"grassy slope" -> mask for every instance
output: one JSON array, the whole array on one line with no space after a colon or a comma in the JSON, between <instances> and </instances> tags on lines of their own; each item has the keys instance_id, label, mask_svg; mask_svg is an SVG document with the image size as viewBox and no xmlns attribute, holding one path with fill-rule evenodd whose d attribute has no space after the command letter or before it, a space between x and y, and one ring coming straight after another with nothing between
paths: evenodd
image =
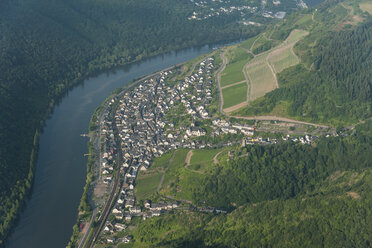
<instances>
[{"instance_id":1,"label":"grassy slope","mask_svg":"<svg viewBox=\"0 0 372 248\"><path fill-rule=\"evenodd\" d=\"M154 159L154 160L150 167L147 171L140 171L137 178L136 183L135 191L136 197L138 201L148 199L152 197L156 193L156 189L159 183L163 173L173 153L169 152L160 157Z\"/></svg>"},{"instance_id":2,"label":"grassy slope","mask_svg":"<svg viewBox=\"0 0 372 248\"><path fill-rule=\"evenodd\" d=\"M239 84L226 88L222 90L223 95L224 103L223 107L226 108L233 106L245 101L246 100L247 90L247 86L245 82L241 82L243 83Z\"/></svg>"},{"instance_id":3,"label":"grassy slope","mask_svg":"<svg viewBox=\"0 0 372 248\"><path fill-rule=\"evenodd\" d=\"M221 77L221 87L225 86L238 82L245 80L244 75L242 72L244 65L253 57L247 51L239 46L233 46L230 51L227 55L229 60L224 71L222 72Z\"/></svg>"}]
</instances>

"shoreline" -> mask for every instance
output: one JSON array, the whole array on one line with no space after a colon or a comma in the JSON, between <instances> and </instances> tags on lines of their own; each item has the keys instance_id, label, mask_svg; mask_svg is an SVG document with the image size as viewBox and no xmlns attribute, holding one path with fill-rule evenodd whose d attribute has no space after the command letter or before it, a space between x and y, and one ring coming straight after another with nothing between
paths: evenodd
<instances>
[{"instance_id":1,"label":"shoreline","mask_svg":"<svg viewBox=\"0 0 372 248\"><path fill-rule=\"evenodd\" d=\"M98 122L97 117L100 116L105 109L105 105L114 98L119 96L130 90L136 86L153 77L159 75L163 72L171 70L176 69L190 62L191 61L200 57L206 57L211 54L215 53L215 51L210 51L199 56L191 60L176 64L163 69L133 80L127 84L113 91L95 110L90 120L89 125L89 131L88 135L90 138L88 142L88 148L92 148L94 151L94 140L98 138L95 133L96 129L91 130L91 128L97 120ZM84 186L84 190L78 209L81 207L83 197L86 197L91 207L93 202L93 187L94 183L99 177L99 164L97 168L93 168L95 161L93 161L89 171L87 170L86 184ZM70 242L77 241L76 246L67 245L66 248L73 247L83 247L92 230L91 229L91 224L95 222L97 211L97 207L96 207L89 213L90 217L88 230L82 235L84 236L75 240L76 235L74 232L71 236ZM73 231L79 229L80 215L81 217L80 210L75 224L73 226ZM88 184L88 178L94 171L94 181L90 181ZM90 157L97 156L99 152L95 151ZM89 168L90 161L88 160L86 167ZM77 235L81 234L79 232Z\"/></svg>"}]
</instances>

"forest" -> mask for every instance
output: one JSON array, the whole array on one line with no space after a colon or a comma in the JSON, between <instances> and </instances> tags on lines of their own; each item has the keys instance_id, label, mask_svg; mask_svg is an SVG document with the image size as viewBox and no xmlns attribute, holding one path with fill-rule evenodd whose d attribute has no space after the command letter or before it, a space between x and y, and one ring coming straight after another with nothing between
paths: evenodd
<instances>
[{"instance_id":1,"label":"forest","mask_svg":"<svg viewBox=\"0 0 372 248\"><path fill-rule=\"evenodd\" d=\"M37 141L45 120L64 94L73 86L81 82L88 76L153 55L176 49L205 44L230 41L255 35L264 27L243 27L236 23L236 15L215 17L196 22L187 20L194 7L189 1L183 0L151 0L105 1L97 0L91 1L81 0L75 1L43 0L21 1L0 1L0 158L0 247L16 218L18 212L31 189L38 146Z\"/></svg>"},{"instance_id":2,"label":"forest","mask_svg":"<svg viewBox=\"0 0 372 248\"><path fill-rule=\"evenodd\" d=\"M322 139L311 145L284 144L277 146L255 146L248 148L249 156L231 161L227 166L223 167L199 184L199 188L195 193L195 198L201 204L212 206L224 207L230 211L226 214L210 214L187 210L181 210L174 214L170 214L140 222L137 228L128 233L133 236L134 242L129 247L144 247L150 244L160 247L301 247L370 247L372 240L372 190L372 158L370 153L372 142L372 122L370 121L363 125L357 127L350 136Z\"/></svg>"}]
</instances>

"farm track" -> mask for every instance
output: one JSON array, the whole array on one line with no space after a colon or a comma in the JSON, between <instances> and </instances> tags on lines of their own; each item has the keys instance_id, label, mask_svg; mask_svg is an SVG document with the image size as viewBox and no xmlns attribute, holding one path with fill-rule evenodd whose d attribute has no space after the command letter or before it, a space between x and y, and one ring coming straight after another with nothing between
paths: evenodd
<instances>
[{"instance_id":1,"label":"farm track","mask_svg":"<svg viewBox=\"0 0 372 248\"><path fill-rule=\"evenodd\" d=\"M156 191L158 194L162 186L165 176L166 173L174 159L175 155L177 151L174 151L171 158L170 159L167 166L164 171L160 181L159 182L158 186L157 187Z\"/></svg>"}]
</instances>

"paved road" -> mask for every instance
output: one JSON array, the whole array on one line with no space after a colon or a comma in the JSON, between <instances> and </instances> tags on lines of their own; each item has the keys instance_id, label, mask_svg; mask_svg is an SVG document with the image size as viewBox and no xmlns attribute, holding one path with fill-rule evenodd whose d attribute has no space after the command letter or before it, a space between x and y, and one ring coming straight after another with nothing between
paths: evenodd
<instances>
[{"instance_id":1,"label":"paved road","mask_svg":"<svg viewBox=\"0 0 372 248\"><path fill-rule=\"evenodd\" d=\"M222 65L218 70L216 73L216 78L219 94L219 111L221 115L225 115L225 114L222 109L223 105L223 98L221 86L221 72L225 69L227 62L226 55L225 57L226 51L225 49L220 55L223 64Z\"/></svg>"}]
</instances>

